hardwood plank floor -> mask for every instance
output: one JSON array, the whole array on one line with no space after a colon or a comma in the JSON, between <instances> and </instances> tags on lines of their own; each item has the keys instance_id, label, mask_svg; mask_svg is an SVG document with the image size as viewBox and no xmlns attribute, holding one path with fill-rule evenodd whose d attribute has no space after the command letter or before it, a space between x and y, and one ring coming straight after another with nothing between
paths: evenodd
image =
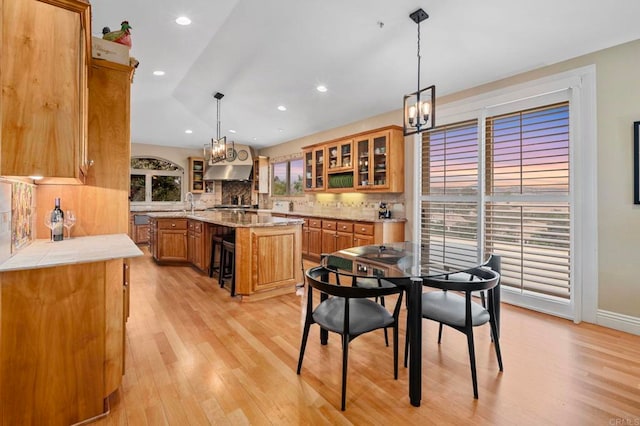
<instances>
[{"instance_id":1,"label":"hardwood plank floor","mask_svg":"<svg viewBox=\"0 0 640 426\"><path fill-rule=\"evenodd\" d=\"M111 414L96 424L109 425L199 425L393 424L590 425L640 425L640 337L589 324L579 324L503 304L501 341L505 371L500 374L487 327L475 329L479 400L473 399L465 335L445 328L442 345L437 345L437 325L424 319L423 400L419 409L408 404L408 371L400 366L399 380L393 380L392 347L385 347L382 332L368 334L353 340L350 347L346 412L340 412L341 349L339 339L333 334L327 347L320 346L317 326L312 327L301 375L295 375L303 320L304 298L293 294L253 303L241 303L211 279L188 267L156 266L145 249L145 256L131 260L131 315L127 324L126 372L121 388L110 397ZM404 329L401 325L401 343L404 339Z\"/></svg>"}]
</instances>

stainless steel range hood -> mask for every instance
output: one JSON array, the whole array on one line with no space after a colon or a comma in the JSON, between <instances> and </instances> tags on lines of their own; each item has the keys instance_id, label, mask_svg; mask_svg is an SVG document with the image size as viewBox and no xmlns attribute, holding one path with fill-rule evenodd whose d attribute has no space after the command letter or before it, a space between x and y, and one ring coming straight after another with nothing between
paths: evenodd
<instances>
[{"instance_id":1,"label":"stainless steel range hood","mask_svg":"<svg viewBox=\"0 0 640 426\"><path fill-rule=\"evenodd\" d=\"M225 165L212 165L207 168L204 176L204 180L249 180L251 173L252 165L237 165L227 164Z\"/></svg>"},{"instance_id":2,"label":"stainless steel range hood","mask_svg":"<svg viewBox=\"0 0 640 426\"><path fill-rule=\"evenodd\" d=\"M253 165L253 157L251 147L244 145L235 144L235 157L207 166L205 171L204 180L208 181L215 180L246 180L250 179Z\"/></svg>"}]
</instances>

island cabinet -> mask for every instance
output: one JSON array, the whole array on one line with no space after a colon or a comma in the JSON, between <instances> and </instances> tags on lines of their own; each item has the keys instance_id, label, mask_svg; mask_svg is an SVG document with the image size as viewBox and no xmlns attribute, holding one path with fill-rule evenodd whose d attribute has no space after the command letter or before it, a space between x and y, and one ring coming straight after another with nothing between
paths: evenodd
<instances>
[{"instance_id":1,"label":"island cabinet","mask_svg":"<svg viewBox=\"0 0 640 426\"><path fill-rule=\"evenodd\" d=\"M206 240L206 224L198 220L188 219L188 261L199 270L204 271L208 265L208 258L205 262L205 256L206 250L204 244Z\"/></svg>"},{"instance_id":2,"label":"island cabinet","mask_svg":"<svg viewBox=\"0 0 640 426\"><path fill-rule=\"evenodd\" d=\"M295 225L258 227L241 227L235 229L236 236L235 251L236 265L235 269L236 279L236 293L242 296L242 301L252 301L274 296L280 294L285 294L295 292L295 286L303 281L302 274L302 260L301 251L302 227L299 223Z\"/></svg>"},{"instance_id":3,"label":"island cabinet","mask_svg":"<svg viewBox=\"0 0 640 426\"><path fill-rule=\"evenodd\" d=\"M188 262L188 235L187 228L188 224L186 218L157 218L156 223L156 228L154 236L155 240L154 248L155 260L158 262Z\"/></svg>"},{"instance_id":4,"label":"island cabinet","mask_svg":"<svg viewBox=\"0 0 640 426\"><path fill-rule=\"evenodd\" d=\"M2 2L1 22L2 30L0 65L1 87L0 97L2 128L0 151L0 176L44 176L39 184L53 183L76 184L83 183L87 170L88 67L91 55L90 6L87 0L12 0Z\"/></svg>"}]
</instances>

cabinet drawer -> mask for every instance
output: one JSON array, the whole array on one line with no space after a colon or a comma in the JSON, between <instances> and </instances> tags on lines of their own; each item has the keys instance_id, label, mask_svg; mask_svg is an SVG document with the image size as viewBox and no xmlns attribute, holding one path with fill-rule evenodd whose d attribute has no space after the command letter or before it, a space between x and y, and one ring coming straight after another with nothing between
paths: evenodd
<instances>
[{"instance_id":1,"label":"cabinet drawer","mask_svg":"<svg viewBox=\"0 0 640 426\"><path fill-rule=\"evenodd\" d=\"M322 229L331 230L336 230L336 222L334 221L323 220L322 223Z\"/></svg>"},{"instance_id":2,"label":"cabinet drawer","mask_svg":"<svg viewBox=\"0 0 640 426\"><path fill-rule=\"evenodd\" d=\"M355 223L354 233L373 236L375 227L374 224L370 223Z\"/></svg>"},{"instance_id":3,"label":"cabinet drawer","mask_svg":"<svg viewBox=\"0 0 640 426\"><path fill-rule=\"evenodd\" d=\"M309 219L308 221L309 227L314 228L321 228L322 226L322 221L319 219Z\"/></svg>"},{"instance_id":4,"label":"cabinet drawer","mask_svg":"<svg viewBox=\"0 0 640 426\"><path fill-rule=\"evenodd\" d=\"M354 226L353 222L339 221L338 221L336 225L336 227L337 231L344 232L353 232L353 226Z\"/></svg>"},{"instance_id":5,"label":"cabinet drawer","mask_svg":"<svg viewBox=\"0 0 640 426\"><path fill-rule=\"evenodd\" d=\"M187 228L187 219L161 219L163 220L158 220L158 228L161 229L179 229L186 230Z\"/></svg>"}]
</instances>

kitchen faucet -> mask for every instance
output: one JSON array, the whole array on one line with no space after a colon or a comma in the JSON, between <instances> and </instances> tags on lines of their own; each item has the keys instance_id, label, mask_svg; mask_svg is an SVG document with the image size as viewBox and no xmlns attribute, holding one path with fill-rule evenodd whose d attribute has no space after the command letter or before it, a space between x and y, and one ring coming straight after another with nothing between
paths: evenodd
<instances>
[{"instance_id":1,"label":"kitchen faucet","mask_svg":"<svg viewBox=\"0 0 640 426\"><path fill-rule=\"evenodd\" d=\"M191 202L190 203L190 207L192 216L194 213L195 204L194 201L194 196L192 192L187 192L185 196L185 201Z\"/></svg>"}]
</instances>

